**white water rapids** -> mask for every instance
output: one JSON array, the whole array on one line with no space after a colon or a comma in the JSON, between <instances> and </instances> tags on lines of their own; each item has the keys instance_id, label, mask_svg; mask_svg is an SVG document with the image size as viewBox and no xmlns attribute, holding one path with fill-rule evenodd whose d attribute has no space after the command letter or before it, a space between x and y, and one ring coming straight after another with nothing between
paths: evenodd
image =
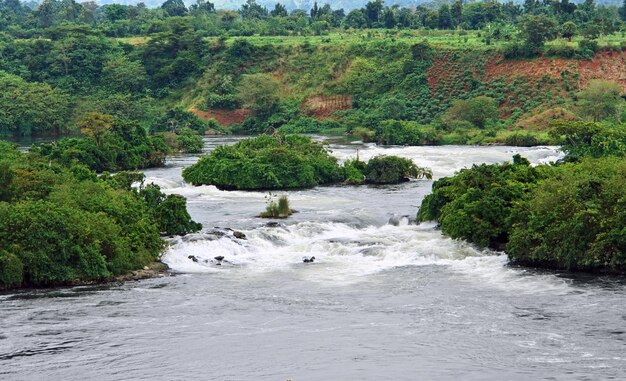
<instances>
[{"instance_id":1,"label":"white water rapids","mask_svg":"<svg viewBox=\"0 0 626 381\"><path fill-rule=\"evenodd\" d=\"M235 277L247 274L291 272L313 282L349 283L364 280L367 275L401 266L444 265L455 271L473 275L488 281L510 283L521 270L506 269L506 256L478 250L465 243L443 237L433 223L409 224L414 218L421 198L430 191L431 181L419 181L388 187L324 187L313 190L278 192L288 194L292 205L299 213L275 227L265 226L267 221L254 217L264 208L266 192L221 191L212 186L196 187L184 184L180 179L166 178L150 174L146 181L159 184L166 193L181 194L188 198L193 216L206 226L202 233L176 238L162 260L175 271L191 273L232 272ZM357 143L354 148L350 145L331 145L331 152L342 161L358 155L363 161L380 154L401 156L413 160L417 165L432 168L435 178L452 175L461 168L484 162L494 163L510 160L514 154L520 153L534 164L556 161L562 155L556 147L536 147L532 148L447 146L443 147L379 147L373 144L361 145ZM239 230L246 234L247 240L236 239L230 234L217 238L211 231L212 226ZM302 258L316 257L315 264L302 266ZM536 287L558 287L562 282L557 280ZM220 266L212 259L222 255L227 261ZM527 289L533 284L522 284L520 288ZM387 222L395 218L397 223L392 225Z\"/></svg>"},{"instance_id":2,"label":"white water rapids","mask_svg":"<svg viewBox=\"0 0 626 381\"><path fill-rule=\"evenodd\" d=\"M176 272L174 276L114 285L43 290L29 290L0 294L0 380L113 380L266 380L270 381L365 380L590 380L623 379L626 368L626 284L622 278L552 273L508 266L505 254L479 250L467 244L444 237L432 223L411 224L423 197L430 193L432 181L416 181L390 186L327 187L285 192L298 213L272 227L256 216L265 208L265 192L225 192L210 186L193 187L182 182L181 170L198 160L196 156L169 157L167 167L145 171L149 181L159 184L165 192L185 195L191 216L205 226L199 233L171 239L171 245L162 258ZM363 160L382 153L411 158L417 165L430 167L437 179L475 163L502 163L518 153L536 164L555 160L561 155L555 147L386 147L331 141L331 150L341 161L357 153ZM218 144L232 144L238 138L216 137L205 140L207 152ZM303 257L315 256L315 263L303 263ZM235 238L234 231L245 233L246 239ZM226 257L218 267L215 256Z\"/></svg>"}]
</instances>

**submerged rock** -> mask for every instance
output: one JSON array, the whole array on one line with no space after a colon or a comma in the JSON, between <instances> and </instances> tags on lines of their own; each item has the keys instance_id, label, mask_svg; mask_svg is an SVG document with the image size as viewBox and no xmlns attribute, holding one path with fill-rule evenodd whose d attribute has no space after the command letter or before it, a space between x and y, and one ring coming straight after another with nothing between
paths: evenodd
<instances>
[{"instance_id":1,"label":"submerged rock","mask_svg":"<svg viewBox=\"0 0 626 381\"><path fill-rule=\"evenodd\" d=\"M395 214L389 219L388 224L395 226L408 225L409 225L411 221L409 216L407 215L397 215Z\"/></svg>"},{"instance_id":2,"label":"submerged rock","mask_svg":"<svg viewBox=\"0 0 626 381\"><path fill-rule=\"evenodd\" d=\"M304 257L303 260L304 263L313 263L315 260L315 256L310 256L312 257Z\"/></svg>"},{"instance_id":3,"label":"submerged rock","mask_svg":"<svg viewBox=\"0 0 626 381\"><path fill-rule=\"evenodd\" d=\"M189 254L188 259L191 259L192 261L197 263L198 261L198 260L194 255L190 255Z\"/></svg>"},{"instance_id":4,"label":"submerged rock","mask_svg":"<svg viewBox=\"0 0 626 381\"><path fill-rule=\"evenodd\" d=\"M234 237L238 239L246 239L246 235L243 233L239 231L234 231L233 234Z\"/></svg>"}]
</instances>

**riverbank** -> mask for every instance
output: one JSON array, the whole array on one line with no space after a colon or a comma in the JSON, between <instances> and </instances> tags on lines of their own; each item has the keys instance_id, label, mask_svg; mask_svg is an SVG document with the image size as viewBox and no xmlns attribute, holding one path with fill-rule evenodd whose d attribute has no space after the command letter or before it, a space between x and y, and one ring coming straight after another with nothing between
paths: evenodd
<instances>
[{"instance_id":1,"label":"riverbank","mask_svg":"<svg viewBox=\"0 0 626 381\"><path fill-rule=\"evenodd\" d=\"M73 287L93 285L98 285L117 284L154 278L162 278L171 276L172 274L169 267L164 262L156 261L147 265L140 269L116 276L110 278L97 280L85 280L77 279L70 282L67 282L51 285L47 287L41 286L25 286L0 288L0 292L9 292L19 290L40 289L44 288L48 289L64 287Z\"/></svg>"}]
</instances>

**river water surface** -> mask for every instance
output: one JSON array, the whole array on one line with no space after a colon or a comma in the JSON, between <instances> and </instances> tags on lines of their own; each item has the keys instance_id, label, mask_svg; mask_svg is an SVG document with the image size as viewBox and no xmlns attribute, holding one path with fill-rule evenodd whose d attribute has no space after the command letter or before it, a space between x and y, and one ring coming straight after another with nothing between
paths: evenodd
<instances>
[{"instance_id":1,"label":"river water surface","mask_svg":"<svg viewBox=\"0 0 626 381\"><path fill-rule=\"evenodd\" d=\"M224 192L210 186L193 187L183 184L180 170L198 160L194 155L170 158L167 167L146 171L149 181L159 184L165 192L185 195L192 218L204 224L203 232L174 239L162 259L176 272L175 276L116 285L25 291L0 295L0 380L431 380L625 379L626 362L626 285L620 278L572 276L508 267L506 255L478 250L469 245L443 237L433 224L410 224L423 197L430 192L432 181L416 181L385 187L321 187L311 190L285 192L298 213L272 227L254 216L264 209L266 192ZM359 153L362 160L383 153L408 157L420 165L432 168L435 177L447 176L473 163L508 161L517 152L534 163L554 161L561 155L554 147L382 147L331 141L332 153L342 160ZM206 150L235 142L236 138L207 138ZM226 227L244 232L247 240L235 239ZM222 254L228 262L218 267L212 258ZM301 263L304 256L316 256L314 264Z\"/></svg>"}]
</instances>

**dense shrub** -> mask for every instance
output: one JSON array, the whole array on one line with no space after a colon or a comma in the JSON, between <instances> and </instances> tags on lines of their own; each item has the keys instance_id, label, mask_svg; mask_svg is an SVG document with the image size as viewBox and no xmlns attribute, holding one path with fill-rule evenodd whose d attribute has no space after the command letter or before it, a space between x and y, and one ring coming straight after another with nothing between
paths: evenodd
<instances>
[{"instance_id":1,"label":"dense shrub","mask_svg":"<svg viewBox=\"0 0 626 381\"><path fill-rule=\"evenodd\" d=\"M142 174L125 172L112 176L105 172L100 177L81 164L61 165L37 154L37 150L28 154L19 153L15 148L5 143L0 143L0 169L3 173L2 199L0 203L0 288L25 286L44 286L74 283L78 281L101 280L139 268L156 259L165 246L159 235L161 230L168 234L182 234L200 229L200 225L191 221L185 207L185 200L178 196L166 196L156 189L153 196L163 202L152 204L136 190L131 189L131 183L144 180Z\"/></svg>"},{"instance_id":2,"label":"dense shrub","mask_svg":"<svg viewBox=\"0 0 626 381\"><path fill-rule=\"evenodd\" d=\"M149 136L143 128L136 123L132 122L115 121L111 128L102 134L98 140L90 137L82 138L66 138L53 143L43 144L34 148L37 153L50 159L55 160L65 165L70 165L74 163L80 163L98 172L146 168L164 165L166 154L169 150L162 138Z\"/></svg>"},{"instance_id":3,"label":"dense shrub","mask_svg":"<svg viewBox=\"0 0 626 381\"><path fill-rule=\"evenodd\" d=\"M321 121L313 118L301 117L292 120L280 127L279 131L284 134L306 134L325 133L330 131L343 129L341 124L332 120L323 120Z\"/></svg>"},{"instance_id":4,"label":"dense shrub","mask_svg":"<svg viewBox=\"0 0 626 381\"><path fill-rule=\"evenodd\" d=\"M609 156L626 157L626 128L622 125L605 125L597 123L585 122L560 122L555 124L556 127L552 133L556 137L563 139L562 149L566 154L565 161L575 161L587 156L596 158Z\"/></svg>"},{"instance_id":5,"label":"dense shrub","mask_svg":"<svg viewBox=\"0 0 626 381\"><path fill-rule=\"evenodd\" d=\"M193 221L186 209L186 199L179 195L166 195L161 192L159 186L154 184L150 184L145 187L141 188L139 192L146 202L150 210L152 216L155 220L160 232L166 235L183 235L201 230L202 225Z\"/></svg>"},{"instance_id":6,"label":"dense shrub","mask_svg":"<svg viewBox=\"0 0 626 381\"><path fill-rule=\"evenodd\" d=\"M475 165L469 169L463 169L453 177L438 179L433 185L433 192L423 200L417 216L419 221L435 220L440 223L442 231L453 238L462 238L486 248L505 249L511 225L510 216L514 203L524 197L529 188L539 180L544 178L550 173L550 167L546 166L532 167L526 159L516 155L512 163Z\"/></svg>"},{"instance_id":7,"label":"dense shrub","mask_svg":"<svg viewBox=\"0 0 626 381\"><path fill-rule=\"evenodd\" d=\"M23 265L20 259L14 254L0 249L0 289L8 287L13 287L20 286L23 281Z\"/></svg>"},{"instance_id":8,"label":"dense shrub","mask_svg":"<svg viewBox=\"0 0 626 381\"><path fill-rule=\"evenodd\" d=\"M388 120L382 122L377 130L376 137L377 141L382 144L393 145L434 145L441 143L441 135L431 126L425 126L414 122L406 121Z\"/></svg>"},{"instance_id":9,"label":"dense shrub","mask_svg":"<svg viewBox=\"0 0 626 381\"><path fill-rule=\"evenodd\" d=\"M365 180L369 183L380 184L390 184L397 183L411 179L432 178L431 170L419 167L412 161L408 159L395 156L387 156L379 155L370 159L364 169Z\"/></svg>"},{"instance_id":10,"label":"dense shrub","mask_svg":"<svg viewBox=\"0 0 626 381\"><path fill-rule=\"evenodd\" d=\"M550 177L540 182L515 209L509 243L507 247L510 258L519 263L545 267L573 270L593 270L626 271L626 161L614 158L608 159L585 159L579 164L569 164L558 167Z\"/></svg>"},{"instance_id":11,"label":"dense shrub","mask_svg":"<svg viewBox=\"0 0 626 381\"><path fill-rule=\"evenodd\" d=\"M278 136L263 135L258 137L243 140L232 146L219 146L208 155L203 157L195 164L187 168L183 172L184 180L195 185L208 184L225 189L275 189L308 188L318 185L338 182L342 178L340 169L336 159L329 154L320 143L312 142L310 138L296 135Z\"/></svg>"}]
</instances>

